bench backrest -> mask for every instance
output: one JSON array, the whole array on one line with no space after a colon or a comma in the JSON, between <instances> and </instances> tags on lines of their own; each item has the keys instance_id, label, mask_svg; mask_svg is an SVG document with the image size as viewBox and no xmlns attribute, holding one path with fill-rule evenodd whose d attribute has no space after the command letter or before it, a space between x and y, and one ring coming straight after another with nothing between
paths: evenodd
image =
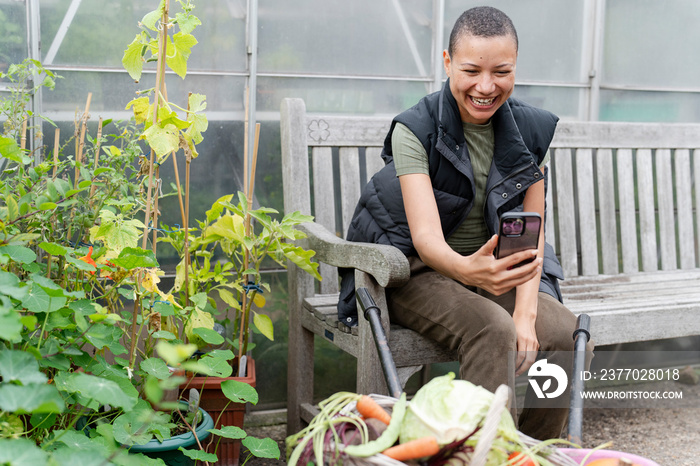
<instances>
[{"instance_id":1,"label":"bench backrest","mask_svg":"<svg viewBox=\"0 0 700 466\"><path fill-rule=\"evenodd\" d=\"M696 181L700 181L700 124L669 124L560 121L551 147L551 160L549 164L548 216L545 223L546 237L559 256L566 276L630 273L646 271L698 268L700 251L696 238L700 229L700 189L694 189ZM301 99L285 99L281 107L285 212L298 210L315 216L317 222L341 236L345 235L363 184L384 165L379 155L390 124L390 118L307 114ZM336 290L336 271L329 267L322 267L322 293L330 293Z\"/></svg>"}]
</instances>

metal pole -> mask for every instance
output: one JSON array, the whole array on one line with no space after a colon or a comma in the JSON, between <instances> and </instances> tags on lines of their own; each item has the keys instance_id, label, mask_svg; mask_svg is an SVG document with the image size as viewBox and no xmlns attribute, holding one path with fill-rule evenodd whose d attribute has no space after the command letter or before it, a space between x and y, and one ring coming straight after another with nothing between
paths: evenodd
<instances>
[{"instance_id":1,"label":"metal pole","mask_svg":"<svg viewBox=\"0 0 700 466\"><path fill-rule=\"evenodd\" d=\"M442 53L444 49L445 5L445 0L434 0L433 17L433 22L434 26L433 37L434 42L433 73L432 92L439 91L442 87L443 65L443 60Z\"/></svg>"},{"instance_id":2,"label":"metal pole","mask_svg":"<svg viewBox=\"0 0 700 466\"><path fill-rule=\"evenodd\" d=\"M36 93L32 93L31 100L31 105L33 113L28 147L35 157L36 163L40 163L41 153L36 149L43 146L42 129L43 120L39 117L43 114L42 101L42 86L36 86L43 78L35 73L32 79L33 81L31 85L37 87ZM26 9L27 15L28 55L31 59L41 61L40 35L40 9L39 0L28 0Z\"/></svg>"},{"instance_id":3,"label":"metal pole","mask_svg":"<svg viewBox=\"0 0 700 466\"><path fill-rule=\"evenodd\" d=\"M380 319L380 311L366 287L356 289L356 299L365 318L369 321L380 361L390 395L396 398L401 397L402 389L397 370L388 344L388 340Z\"/></svg>"},{"instance_id":4,"label":"metal pole","mask_svg":"<svg viewBox=\"0 0 700 466\"><path fill-rule=\"evenodd\" d=\"M583 399L582 395L584 388L584 382L582 374L586 367L586 345L590 338L590 317L586 314L580 314L577 319L577 327L573 334L574 342L574 355L573 368L571 376L572 384L570 398L570 407L568 429L568 440L578 445L581 445L581 439L583 416Z\"/></svg>"}]
</instances>

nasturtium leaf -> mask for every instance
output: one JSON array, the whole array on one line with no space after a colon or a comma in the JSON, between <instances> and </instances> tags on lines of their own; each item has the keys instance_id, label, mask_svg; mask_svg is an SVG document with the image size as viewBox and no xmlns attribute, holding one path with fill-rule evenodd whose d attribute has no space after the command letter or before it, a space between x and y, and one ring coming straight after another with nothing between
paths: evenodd
<instances>
[{"instance_id":1,"label":"nasturtium leaf","mask_svg":"<svg viewBox=\"0 0 700 466\"><path fill-rule=\"evenodd\" d=\"M246 432L242 429L238 427L234 426L224 426L219 429L209 429L208 432L217 435L221 437L232 439L242 439L247 436Z\"/></svg>"},{"instance_id":2,"label":"nasturtium leaf","mask_svg":"<svg viewBox=\"0 0 700 466\"><path fill-rule=\"evenodd\" d=\"M167 379L171 373L167 366L163 360L159 358L149 358L144 360L140 363L140 367L144 372L157 378L161 380Z\"/></svg>"},{"instance_id":3,"label":"nasturtium leaf","mask_svg":"<svg viewBox=\"0 0 700 466\"><path fill-rule=\"evenodd\" d=\"M158 267L158 262L152 250L146 250L139 248L126 247L122 250L117 258L111 259L114 264L127 270L132 270L139 267L145 268Z\"/></svg>"},{"instance_id":4,"label":"nasturtium leaf","mask_svg":"<svg viewBox=\"0 0 700 466\"><path fill-rule=\"evenodd\" d=\"M175 340L177 337L172 333L168 331L162 330L155 332L151 335L154 338L161 339L169 341L171 340Z\"/></svg>"},{"instance_id":5,"label":"nasturtium leaf","mask_svg":"<svg viewBox=\"0 0 700 466\"><path fill-rule=\"evenodd\" d=\"M65 247L56 243L43 242L38 245L42 249L49 254L56 256L61 256L65 255L69 250Z\"/></svg>"},{"instance_id":6,"label":"nasturtium leaf","mask_svg":"<svg viewBox=\"0 0 700 466\"><path fill-rule=\"evenodd\" d=\"M256 328L267 338L272 341L274 340L274 332L272 320L271 321L270 317L264 314L254 313L254 317L253 321Z\"/></svg>"},{"instance_id":7,"label":"nasturtium leaf","mask_svg":"<svg viewBox=\"0 0 700 466\"><path fill-rule=\"evenodd\" d=\"M54 425L57 418L56 413L34 413L30 419L30 423L33 427L38 428L47 429Z\"/></svg>"},{"instance_id":8,"label":"nasturtium leaf","mask_svg":"<svg viewBox=\"0 0 700 466\"><path fill-rule=\"evenodd\" d=\"M81 259L69 256L66 256L66 262L71 264L77 269L83 271L94 272L97 270L95 266Z\"/></svg>"},{"instance_id":9,"label":"nasturtium leaf","mask_svg":"<svg viewBox=\"0 0 700 466\"><path fill-rule=\"evenodd\" d=\"M20 340L23 326L22 318L15 310L8 307L0 307L0 340L6 340L12 342L16 342ZM34 327L28 327L31 331Z\"/></svg>"},{"instance_id":10,"label":"nasturtium leaf","mask_svg":"<svg viewBox=\"0 0 700 466\"><path fill-rule=\"evenodd\" d=\"M3 382L7 382L18 381L25 385L36 383L37 384L47 383L48 379L45 374L39 371L39 365L37 359L31 355L23 351L11 350L0 351L0 372Z\"/></svg>"},{"instance_id":11,"label":"nasturtium leaf","mask_svg":"<svg viewBox=\"0 0 700 466\"><path fill-rule=\"evenodd\" d=\"M37 313L47 313L54 312L62 308L67 303L67 298L63 297L53 297L42 287L35 284L27 296L22 301L22 305L29 311Z\"/></svg>"},{"instance_id":12,"label":"nasturtium leaf","mask_svg":"<svg viewBox=\"0 0 700 466\"><path fill-rule=\"evenodd\" d=\"M120 407L128 411L134 406L137 400L135 397L127 395L116 382L84 373L73 374L68 378L66 390L72 393L76 393L85 398L99 402L101 404L108 404L112 406Z\"/></svg>"},{"instance_id":13,"label":"nasturtium leaf","mask_svg":"<svg viewBox=\"0 0 700 466\"><path fill-rule=\"evenodd\" d=\"M263 458L268 458L279 459L280 455L279 445L273 440L269 438L260 439L253 437L247 437L242 440L242 444L256 457Z\"/></svg>"},{"instance_id":14,"label":"nasturtium leaf","mask_svg":"<svg viewBox=\"0 0 700 466\"><path fill-rule=\"evenodd\" d=\"M226 380L221 383L221 390L227 398L232 401L238 403L242 403L249 402L255 405L258 401L258 395L255 389L248 384L235 380Z\"/></svg>"},{"instance_id":15,"label":"nasturtium leaf","mask_svg":"<svg viewBox=\"0 0 700 466\"><path fill-rule=\"evenodd\" d=\"M224 343L224 337L214 330L207 328L200 327L192 329L194 334L198 335L206 343L212 345L219 345Z\"/></svg>"},{"instance_id":16,"label":"nasturtium leaf","mask_svg":"<svg viewBox=\"0 0 700 466\"><path fill-rule=\"evenodd\" d=\"M196 461L216 463L218 459L217 455L212 453L208 453L198 449L197 450L187 449L179 446L178 450L182 452L187 457Z\"/></svg>"},{"instance_id":17,"label":"nasturtium leaf","mask_svg":"<svg viewBox=\"0 0 700 466\"><path fill-rule=\"evenodd\" d=\"M0 410L21 414L38 413L62 413L65 407L64 401L57 389L55 385L41 384L31 384L24 386L9 384L2 384L0 387Z\"/></svg>"},{"instance_id":18,"label":"nasturtium leaf","mask_svg":"<svg viewBox=\"0 0 700 466\"><path fill-rule=\"evenodd\" d=\"M111 463L116 464L111 461L108 462L108 458L112 461L111 453L108 452L106 445L100 444L98 439L91 439L81 434L76 435L81 435L89 442L80 449L66 446L57 448L52 453L53 464L57 466L72 466L76 465L85 466L100 466Z\"/></svg>"},{"instance_id":19,"label":"nasturtium leaf","mask_svg":"<svg viewBox=\"0 0 700 466\"><path fill-rule=\"evenodd\" d=\"M37 257L35 253L31 249L24 246L12 246L9 245L0 247L0 254L7 254L12 261L24 264L28 264L35 261Z\"/></svg>"},{"instance_id":20,"label":"nasturtium leaf","mask_svg":"<svg viewBox=\"0 0 700 466\"><path fill-rule=\"evenodd\" d=\"M45 451L38 447L34 441L24 438L11 439L5 438L0 438L0 464L12 466L37 465L41 465L48 464L48 455Z\"/></svg>"},{"instance_id":21,"label":"nasturtium leaf","mask_svg":"<svg viewBox=\"0 0 700 466\"><path fill-rule=\"evenodd\" d=\"M186 344L174 345L160 340L156 345L156 350L159 356L165 360L165 362L171 366L175 367L180 363L191 357L197 349L197 346L193 344Z\"/></svg>"},{"instance_id":22,"label":"nasturtium leaf","mask_svg":"<svg viewBox=\"0 0 700 466\"><path fill-rule=\"evenodd\" d=\"M217 358L206 356L198 361L200 367L199 371L206 375L216 377L224 378L232 376L233 369L230 363L225 358ZM202 369L206 367L206 371Z\"/></svg>"},{"instance_id":23,"label":"nasturtium leaf","mask_svg":"<svg viewBox=\"0 0 700 466\"><path fill-rule=\"evenodd\" d=\"M26 286L21 286L21 283L19 279L15 274L8 272L0 271L0 293L15 299L21 300L28 294L30 287Z\"/></svg>"}]
</instances>

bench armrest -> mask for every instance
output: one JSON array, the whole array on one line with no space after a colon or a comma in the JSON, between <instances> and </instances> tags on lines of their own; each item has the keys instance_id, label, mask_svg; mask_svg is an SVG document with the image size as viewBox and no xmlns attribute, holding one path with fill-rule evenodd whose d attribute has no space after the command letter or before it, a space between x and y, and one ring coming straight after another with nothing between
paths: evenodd
<instances>
[{"instance_id":1,"label":"bench armrest","mask_svg":"<svg viewBox=\"0 0 700 466\"><path fill-rule=\"evenodd\" d=\"M411 275L407 258L399 249L392 246L369 243L351 242L342 239L333 234L320 224L312 222L299 225L298 229L306 233L307 237L296 242L306 249L310 249L316 252L315 260L338 267L358 269L373 276L379 285L383 287L393 287L405 284Z\"/></svg>"}]
</instances>

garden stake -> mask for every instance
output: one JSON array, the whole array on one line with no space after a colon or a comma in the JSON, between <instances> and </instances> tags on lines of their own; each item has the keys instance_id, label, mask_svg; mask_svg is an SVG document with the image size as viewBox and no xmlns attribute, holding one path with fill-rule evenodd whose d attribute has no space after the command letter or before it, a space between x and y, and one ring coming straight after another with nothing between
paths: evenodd
<instances>
[{"instance_id":1,"label":"garden stake","mask_svg":"<svg viewBox=\"0 0 700 466\"><path fill-rule=\"evenodd\" d=\"M54 148L53 153L53 163L54 163L52 179L55 179L57 174L58 158L59 151L60 145L59 141L60 135L60 129L57 127L55 130Z\"/></svg>"},{"instance_id":2,"label":"garden stake","mask_svg":"<svg viewBox=\"0 0 700 466\"><path fill-rule=\"evenodd\" d=\"M102 128L102 123L103 121L101 116L98 123L98 128L97 132L96 143L94 158L94 167L98 167L99 159L101 144ZM92 206L93 201L93 197L96 190L96 185L93 183L91 187L90 194L90 206Z\"/></svg>"},{"instance_id":3,"label":"garden stake","mask_svg":"<svg viewBox=\"0 0 700 466\"><path fill-rule=\"evenodd\" d=\"M25 118L22 123L21 129L20 142L20 148L23 153L26 147L26 139L27 123L27 119Z\"/></svg>"}]
</instances>

